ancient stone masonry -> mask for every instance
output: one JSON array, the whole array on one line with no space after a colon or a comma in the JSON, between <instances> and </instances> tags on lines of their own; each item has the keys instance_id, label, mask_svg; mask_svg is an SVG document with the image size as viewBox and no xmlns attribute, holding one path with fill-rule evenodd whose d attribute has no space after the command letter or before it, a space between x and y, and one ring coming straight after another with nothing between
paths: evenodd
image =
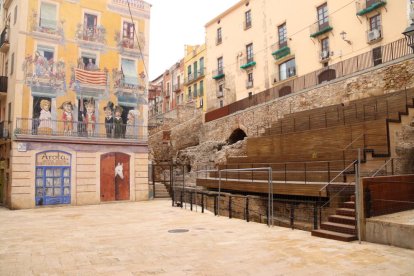
<instances>
[{"instance_id":1,"label":"ancient stone masonry","mask_svg":"<svg viewBox=\"0 0 414 276\"><path fill-rule=\"evenodd\" d=\"M162 132L153 132L149 139L152 160L171 160L177 158L179 164L185 164L192 167L202 163L209 163L213 165L225 163L228 156L240 156L245 155L242 144L237 144L230 148L226 147L228 139L235 129L242 129L249 137L262 135L272 123L282 118L287 114L341 103L345 104L350 101L398 91L407 88L414 87L414 59L410 58L390 65L381 65L369 70L344 79L338 79L326 84L322 84L315 88L276 99L271 102L247 109L226 117L203 124L202 114L195 114L188 110L180 113L175 121L165 121L163 128L171 131L169 143L163 142ZM405 141L399 148L399 152L403 151L409 154L405 146L411 143ZM409 133L408 129L403 133Z\"/></svg>"},{"instance_id":2,"label":"ancient stone masonry","mask_svg":"<svg viewBox=\"0 0 414 276\"><path fill-rule=\"evenodd\" d=\"M286 114L342 103L346 104L347 102L388 93L394 92L408 88L414 87L414 59L410 58L405 61L386 66L379 66L366 72L358 73L351 77L344 79L339 79L327 84L323 84L315 88L276 99L271 102L247 109L226 117L203 124L203 134L200 138L200 142L207 141L225 141L235 129L240 128L246 132L247 136L256 136L261 134L265 128L270 126L271 122L275 122Z\"/></svg>"}]
</instances>

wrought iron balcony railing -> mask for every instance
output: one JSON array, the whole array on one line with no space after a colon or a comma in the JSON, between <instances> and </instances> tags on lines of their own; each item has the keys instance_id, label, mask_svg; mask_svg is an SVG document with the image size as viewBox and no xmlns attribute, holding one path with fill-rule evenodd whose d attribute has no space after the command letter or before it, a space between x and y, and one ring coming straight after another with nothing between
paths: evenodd
<instances>
[{"instance_id":1,"label":"wrought iron balcony railing","mask_svg":"<svg viewBox=\"0 0 414 276\"><path fill-rule=\"evenodd\" d=\"M99 123L84 121L45 120L26 118L18 118L16 121L16 125L13 133L18 137L32 138L37 137L55 139L105 139L124 139L141 141L145 141L147 138L147 126L127 123L126 124L106 123Z\"/></svg>"}]
</instances>

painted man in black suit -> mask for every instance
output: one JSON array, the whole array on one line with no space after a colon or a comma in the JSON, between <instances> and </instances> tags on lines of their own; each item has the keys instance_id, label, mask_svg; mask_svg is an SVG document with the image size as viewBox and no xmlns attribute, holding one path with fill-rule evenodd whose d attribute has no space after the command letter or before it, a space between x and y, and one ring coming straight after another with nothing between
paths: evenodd
<instances>
[{"instance_id":1,"label":"painted man in black suit","mask_svg":"<svg viewBox=\"0 0 414 276\"><path fill-rule=\"evenodd\" d=\"M105 125L107 138L111 138L113 135L114 124L113 111L114 104L110 101L106 104L108 105L104 107L105 117Z\"/></svg>"}]
</instances>

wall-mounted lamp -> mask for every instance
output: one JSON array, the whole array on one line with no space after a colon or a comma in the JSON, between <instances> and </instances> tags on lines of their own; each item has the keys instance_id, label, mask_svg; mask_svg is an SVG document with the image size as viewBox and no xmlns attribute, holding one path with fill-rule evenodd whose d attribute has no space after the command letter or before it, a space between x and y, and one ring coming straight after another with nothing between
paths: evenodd
<instances>
[{"instance_id":1,"label":"wall-mounted lamp","mask_svg":"<svg viewBox=\"0 0 414 276\"><path fill-rule=\"evenodd\" d=\"M407 44L410 47L414 50L414 4L412 0L411 2L411 8L410 13L411 25L406 28L402 34L405 36Z\"/></svg>"},{"instance_id":2,"label":"wall-mounted lamp","mask_svg":"<svg viewBox=\"0 0 414 276\"><path fill-rule=\"evenodd\" d=\"M347 33L344 31L343 30L340 34L342 39L346 42L351 45L352 43L350 40L346 39L346 37Z\"/></svg>"}]
</instances>

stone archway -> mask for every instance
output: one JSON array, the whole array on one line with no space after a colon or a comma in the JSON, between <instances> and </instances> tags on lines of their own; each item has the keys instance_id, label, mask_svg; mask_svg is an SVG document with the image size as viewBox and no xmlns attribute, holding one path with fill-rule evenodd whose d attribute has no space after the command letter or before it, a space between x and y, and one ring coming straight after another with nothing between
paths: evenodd
<instances>
[{"instance_id":1,"label":"stone archway","mask_svg":"<svg viewBox=\"0 0 414 276\"><path fill-rule=\"evenodd\" d=\"M244 140L245 137L247 137L247 134L242 129L238 128L234 130L228 139L229 146L239 141Z\"/></svg>"}]
</instances>

